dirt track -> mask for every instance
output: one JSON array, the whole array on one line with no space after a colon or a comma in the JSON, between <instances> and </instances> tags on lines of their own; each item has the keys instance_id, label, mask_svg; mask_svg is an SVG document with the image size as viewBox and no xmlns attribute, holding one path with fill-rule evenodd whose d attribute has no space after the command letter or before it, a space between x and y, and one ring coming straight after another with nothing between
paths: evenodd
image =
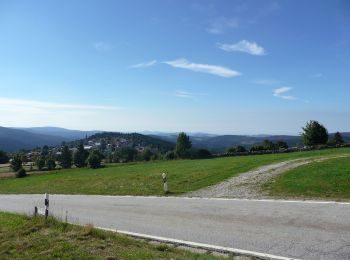
<instances>
[{"instance_id":1,"label":"dirt track","mask_svg":"<svg viewBox=\"0 0 350 260\"><path fill-rule=\"evenodd\" d=\"M261 185L277 175L300 166L315 162L319 162L330 159L342 157L347 157L345 156L327 156L329 157L309 158L304 158L291 160L269 165L263 166L231 178L215 185L211 186L192 192L186 194L183 196L190 197L223 198L234 198L257 199L263 199L272 198L267 193L261 190Z\"/></svg>"}]
</instances>

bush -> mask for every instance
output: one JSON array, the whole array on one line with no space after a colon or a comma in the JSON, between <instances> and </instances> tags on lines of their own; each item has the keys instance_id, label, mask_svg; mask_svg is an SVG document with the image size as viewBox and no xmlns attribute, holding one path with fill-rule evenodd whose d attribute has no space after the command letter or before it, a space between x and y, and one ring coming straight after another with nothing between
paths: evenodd
<instances>
[{"instance_id":1,"label":"bush","mask_svg":"<svg viewBox=\"0 0 350 260\"><path fill-rule=\"evenodd\" d=\"M89 167L94 169L102 167L101 166L102 155L98 152L99 151L94 150L90 153L90 154L87 160L87 163Z\"/></svg>"},{"instance_id":2,"label":"bush","mask_svg":"<svg viewBox=\"0 0 350 260\"><path fill-rule=\"evenodd\" d=\"M44 168L45 164L45 159L41 156L37 158L36 163L37 169L40 171Z\"/></svg>"},{"instance_id":3,"label":"bush","mask_svg":"<svg viewBox=\"0 0 350 260\"><path fill-rule=\"evenodd\" d=\"M169 151L165 153L167 154L164 155L164 159L169 160L174 160L175 158L175 153L173 151Z\"/></svg>"},{"instance_id":4,"label":"bush","mask_svg":"<svg viewBox=\"0 0 350 260\"><path fill-rule=\"evenodd\" d=\"M195 154L195 158L200 159L207 159L212 157L212 155L209 150L205 149L198 149Z\"/></svg>"},{"instance_id":5,"label":"bush","mask_svg":"<svg viewBox=\"0 0 350 260\"><path fill-rule=\"evenodd\" d=\"M19 171L22 167L22 161L20 157L21 156L17 154L17 156L16 154L12 160L11 159L11 163L10 165L11 169L15 172Z\"/></svg>"},{"instance_id":6,"label":"bush","mask_svg":"<svg viewBox=\"0 0 350 260\"><path fill-rule=\"evenodd\" d=\"M16 172L15 177L18 178L22 178L27 176L27 174L24 168L21 168Z\"/></svg>"},{"instance_id":7,"label":"bush","mask_svg":"<svg viewBox=\"0 0 350 260\"><path fill-rule=\"evenodd\" d=\"M239 153L246 152L246 148L242 146L238 145L239 146L229 148L227 151L229 153Z\"/></svg>"},{"instance_id":8,"label":"bush","mask_svg":"<svg viewBox=\"0 0 350 260\"><path fill-rule=\"evenodd\" d=\"M52 170L56 168L56 163L54 159L53 158L49 158L48 160L47 158L46 165L48 170Z\"/></svg>"}]
</instances>

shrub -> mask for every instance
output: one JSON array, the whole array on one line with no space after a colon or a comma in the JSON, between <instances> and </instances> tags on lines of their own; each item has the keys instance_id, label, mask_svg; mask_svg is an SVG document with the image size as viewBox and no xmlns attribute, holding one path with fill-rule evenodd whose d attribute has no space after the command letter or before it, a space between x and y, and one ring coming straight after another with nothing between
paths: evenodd
<instances>
[{"instance_id":1,"label":"shrub","mask_svg":"<svg viewBox=\"0 0 350 260\"><path fill-rule=\"evenodd\" d=\"M169 160L174 160L175 158L175 153L173 151L169 151L165 153L167 154L164 155L164 159Z\"/></svg>"},{"instance_id":2,"label":"shrub","mask_svg":"<svg viewBox=\"0 0 350 260\"><path fill-rule=\"evenodd\" d=\"M56 168L56 163L54 159L53 158L49 158L48 160L47 158L46 165L48 170L52 170Z\"/></svg>"},{"instance_id":3,"label":"shrub","mask_svg":"<svg viewBox=\"0 0 350 260\"><path fill-rule=\"evenodd\" d=\"M40 171L44 168L45 164L45 159L41 156L37 158L36 163L37 169Z\"/></svg>"},{"instance_id":4,"label":"shrub","mask_svg":"<svg viewBox=\"0 0 350 260\"><path fill-rule=\"evenodd\" d=\"M12 160L11 159L11 163L10 165L11 169L15 172L19 171L22 167L22 161L20 157L21 156L17 154L17 156L16 154Z\"/></svg>"},{"instance_id":5,"label":"shrub","mask_svg":"<svg viewBox=\"0 0 350 260\"><path fill-rule=\"evenodd\" d=\"M195 154L195 158L202 159L207 159L212 157L212 155L209 150L205 149L198 149Z\"/></svg>"},{"instance_id":6,"label":"shrub","mask_svg":"<svg viewBox=\"0 0 350 260\"><path fill-rule=\"evenodd\" d=\"M227 152L232 153L239 153L246 152L246 148L243 146L237 145L239 146L229 148L227 151Z\"/></svg>"},{"instance_id":7,"label":"shrub","mask_svg":"<svg viewBox=\"0 0 350 260\"><path fill-rule=\"evenodd\" d=\"M21 168L16 172L15 177L18 178L22 178L27 176L27 174L24 168Z\"/></svg>"},{"instance_id":8,"label":"shrub","mask_svg":"<svg viewBox=\"0 0 350 260\"><path fill-rule=\"evenodd\" d=\"M101 166L102 155L98 152L99 151L94 150L90 153L90 154L87 160L87 163L89 167L94 169L102 167Z\"/></svg>"}]
</instances>

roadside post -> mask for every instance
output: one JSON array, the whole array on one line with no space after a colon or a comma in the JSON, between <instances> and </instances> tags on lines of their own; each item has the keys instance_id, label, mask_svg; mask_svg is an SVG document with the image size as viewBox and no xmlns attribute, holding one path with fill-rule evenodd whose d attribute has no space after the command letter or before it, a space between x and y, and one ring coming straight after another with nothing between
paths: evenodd
<instances>
[{"instance_id":1,"label":"roadside post","mask_svg":"<svg viewBox=\"0 0 350 260\"><path fill-rule=\"evenodd\" d=\"M47 219L49 212L49 194L45 193L44 201L45 207L45 219Z\"/></svg>"},{"instance_id":2,"label":"roadside post","mask_svg":"<svg viewBox=\"0 0 350 260\"><path fill-rule=\"evenodd\" d=\"M45 193L44 198L44 208L35 206L34 209L34 216L40 215L45 216L45 219L47 219L49 214L49 194Z\"/></svg>"},{"instance_id":3,"label":"roadside post","mask_svg":"<svg viewBox=\"0 0 350 260\"><path fill-rule=\"evenodd\" d=\"M164 189L165 193L169 193L169 190L167 182L167 178L165 173L163 173L162 176L164 187Z\"/></svg>"}]
</instances>

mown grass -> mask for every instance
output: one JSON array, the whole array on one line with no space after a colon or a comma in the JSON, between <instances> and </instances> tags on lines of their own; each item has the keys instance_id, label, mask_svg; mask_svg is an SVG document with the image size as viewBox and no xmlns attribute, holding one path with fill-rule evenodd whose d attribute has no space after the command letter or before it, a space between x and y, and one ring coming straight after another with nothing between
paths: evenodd
<instances>
[{"instance_id":1,"label":"mown grass","mask_svg":"<svg viewBox=\"0 0 350 260\"><path fill-rule=\"evenodd\" d=\"M348 157L342 158L332 159L321 162L316 162L293 169L278 176L265 184L263 188L268 191L271 195L281 197L293 197L316 198L348 199L350 199L350 158Z\"/></svg>"},{"instance_id":2,"label":"mown grass","mask_svg":"<svg viewBox=\"0 0 350 260\"><path fill-rule=\"evenodd\" d=\"M219 259L219 257L205 254L197 254L184 250L180 250L173 247L162 244L158 245L152 245L143 241L136 240L110 232L95 229L91 226L81 227L60 222L50 217L47 222L41 217L30 218L25 216L0 212L0 259L204 259Z\"/></svg>"},{"instance_id":3,"label":"mown grass","mask_svg":"<svg viewBox=\"0 0 350 260\"><path fill-rule=\"evenodd\" d=\"M215 184L228 178L250 170L260 166L292 159L307 157L312 157L342 154L350 154L350 148L343 148L339 149L331 149L316 151L288 153L289 154L277 154L219 158L203 160L187 160L161 161L144 163L124 164L98 169L78 169L62 170L39 174L34 174L25 178L20 179L10 178L4 178L0 179L0 193L8 194L23 193L44 193L67 194L134 195L164 195L161 173L167 173L168 181L171 194L178 194L196 190L211 185Z\"/></svg>"}]
</instances>

